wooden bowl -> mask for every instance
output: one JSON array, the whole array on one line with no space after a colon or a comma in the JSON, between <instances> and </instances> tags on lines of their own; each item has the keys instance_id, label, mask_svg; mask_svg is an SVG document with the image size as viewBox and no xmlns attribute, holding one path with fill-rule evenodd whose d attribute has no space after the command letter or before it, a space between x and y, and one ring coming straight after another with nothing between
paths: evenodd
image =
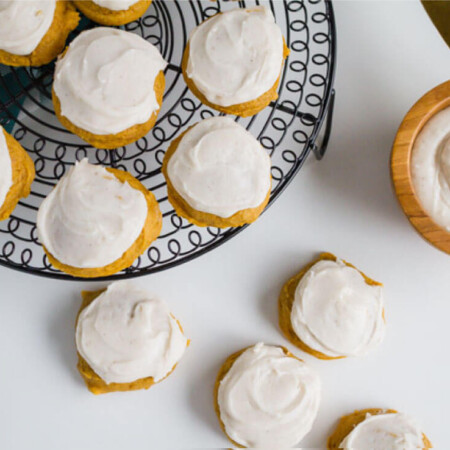
<instances>
[{"instance_id":1,"label":"wooden bowl","mask_svg":"<svg viewBox=\"0 0 450 450\"><path fill-rule=\"evenodd\" d=\"M439 85L421 97L405 116L399 128L393 145L391 157L391 175L395 191L400 204L409 221L426 240L439 249L450 254L450 232L446 230L434 222L423 209L415 193L411 177L410 165L412 149L416 138L423 127L431 117L444 108L450 106L450 80Z\"/></svg>"}]
</instances>

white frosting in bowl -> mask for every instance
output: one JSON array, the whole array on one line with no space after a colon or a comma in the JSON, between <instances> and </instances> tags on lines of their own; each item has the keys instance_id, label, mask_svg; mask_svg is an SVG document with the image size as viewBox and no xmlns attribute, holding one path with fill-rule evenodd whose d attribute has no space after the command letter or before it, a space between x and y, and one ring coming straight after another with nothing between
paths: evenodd
<instances>
[{"instance_id":1,"label":"white frosting in bowl","mask_svg":"<svg viewBox=\"0 0 450 450\"><path fill-rule=\"evenodd\" d=\"M215 16L201 24L192 31L189 41L189 55L186 73L198 89L211 103L225 107L247 102L256 99L273 87L279 76L282 67L284 42L280 28L276 25L273 15L268 8L261 6L250 9L235 9Z\"/></svg>"},{"instance_id":2,"label":"white frosting in bowl","mask_svg":"<svg viewBox=\"0 0 450 450\"><path fill-rule=\"evenodd\" d=\"M170 158L167 169L168 175L175 189L191 207L197 210L226 218L241 210L257 207L262 204L270 189L271 183L270 171L271 165L270 158L256 139L243 127L228 117L214 117L198 123L183 136L175 152Z\"/></svg>"},{"instance_id":3,"label":"white frosting in bowl","mask_svg":"<svg viewBox=\"0 0 450 450\"><path fill-rule=\"evenodd\" d=\"M119 259L134 243L141 233L148 214L148 206L143 193L120 181L103 167L89 164L86 158L79 162L62 178L40 206L37 217L37 228L40 241L59 262L78 268L94 268L103 267Z\"/></svg>"},{"instance_id":4,"label":"white frosting in bowl","mask_svg":"<svg viewBox=\"0 0 450 450\"><path fill-rule=\"evenodd\" d=\"M382 287L368 285L361 274L341 261L322 260L318 262L306 272L296 288L294 301L291 312L291 321L293 329L301 341L312 349L331 357L350 356L360 356L366 354L380 343L384 337L385 325L383 317L383 306Z\"/></svg>"},{"instance_id":5,"label":"white frosting in bowl","mask_svg":"<svg viewBox=\"0 0 450 450\"><path fill-rule=\"evenodd\" d=\"M9 151L4 133L4 129L0 126L0 208L2 207L5 201L7 195L13 183L12 172L12 164L10 155Z\"/></svg>"},{"instance_id":6,"label":"white frosting in bowl","mask_svg":"<svg viewBox=\"0 0 450 450\"><path fill-rule=\"evenodd\" d=\"M425 212L440 226L450 232L450 106L437 113L428 121L415 139L411 157L411 175L415 192Z\"/></svg>"},{"instance_id":7,"label":"white frosting in bowl","mask_svg":"<svg viewBox=\"0 0 450 450\"><path fill-rule=\"evenodd\" d=\"M92 0L93 2L101 7L114 11L118 11L127 10L139 0Z\"/></svg>"},{"instance_id":8,"label":"white frosting in bowl","mask_svg":"<svg viewBox=\"0 0 450 450\"><path fill-rule=\"evenodd\" d=\"M61 104L61 114L77 126L89 132L99 135L116 134L138 124L146 123L153 113L160 108L155 95L154 84L157 76L167 65L156 47L136 34L108 27L98 27L81 33L70 45L66 54L56 62L53 89Z\"/></svg>"},{"instance_id":9,"label":"white frosting in bowl","mask_svg":"<svg viewBox=\"0 0 450 450\"><path fill-rule=\"evenodd\" d=\"M372 415L368 414L365 420L354 427L354 428L346 437L339 446L339 448L366 450L405 450L422 449L424 446L422 433L414 420L402 413L388 413L384 414Z\"/></svg>"},{"instance_id":10,"label":"white frosting in bowl","mask_svg":"<svg viewBox=\"0 0 450 450\"><path fill-rule=\"evenodd\" d=\"M153 377L156 382L164 378L180 360L187 346L187 340L177 322L164 302L128 281L119 281L113 283L80 313L76 330L76 343L78 351L93 370L107 383L128 383L142 378Z\"/></svg>"},{"instance_id":11,"label":"white frosting in bowl","mask_svg":"<svg viewBox=\"0 0 450 450\"><path fill-rule=\"evenodd\" d=\"M237 443L245 447L254 448L292 448L309 432L316 417L320 401L321 385L318 375L302 361L286 355L280 347L260 343L243 352L235 361L221 382L218 391L218 401L221 418L228 436Z\"/></svg>"},{"instance_id":12,"label":"white frosting in bowl","mask_svg":"<svg viewBox=\"0 0 450 450\"><path fill-rule=\"evenodd\" d=\"M0 0L0 49L16 55L27 55L32 53L36 48L52 24L56 5L56 0Z\"/></svg>"}]
</instances>

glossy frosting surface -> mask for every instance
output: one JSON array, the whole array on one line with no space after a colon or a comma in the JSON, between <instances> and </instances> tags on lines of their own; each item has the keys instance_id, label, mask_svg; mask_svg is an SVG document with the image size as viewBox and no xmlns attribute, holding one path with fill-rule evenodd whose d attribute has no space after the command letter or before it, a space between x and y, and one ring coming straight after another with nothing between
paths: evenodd
<instances>
[{"instance_id":1,"label":"glossy frosting surface","mask_svg":"<svg viewBox=\"0 0 450 450\"><path fill-rule=\"evenodd\" d=\"M241 210L256 207L263 203L270 189L270 158L261 145L249 132L229 117L214 117L198 123L185 134L180 142L176 151L171 157L168 164L168 174L171 182L176 190L190 206L197 210L226 218Z\"/></svg>"},{"instance_id":2,"label":"glossy frosting surface","mask_svg":"<svg viewBox=\"0 0 450 450\"><path fill-rule=\"evenodd\" d=\"M235 9L215 16L199 25L191 34L189 41L189 56L186 74L193 80L196 86L211 103L222 106L230 106L250 101L256 99L273 87L280 74L283 62L283 49L284 45L281 30L276 24L272 13L268 8L261 6L251 9Z\"/></svg>"},{"instance_id":3,"label":"glossy frosting surface","mask_svg":"<svg viewBox=\"0 0 450 450\"><path fill-rule=\"evenodd\" d=\"M340 448L350 449L373 450L409 450L420 449L424 448L422 432L413 419L401 413L390 413L386 414L372 415L368 414L366 419L357 425L346 437L341 444Z\"/></svg>"},{"instance_id":4,"label":"glossy frosting surface","mask_svg":"<svg viewBox=\"0 0 450 450\"><path fill-rule=\"evenodd\" d=\"M384 336L385 324L383 317L383 304L382 287L369 285L357 270L348 266L342 261L323 260L318 262L306 272L296 288L294 302L291 312L291 320L292 326L299 339L311 348L331 357L346 356L360 356L367 353L381 342Z\"/></svg>"},{"instance_id":5,"label":"glossy frosting surface","mask_svg":"<svg viewBox=\"0 0 450 450\"><path fill-rule=\"evenodd\" d=\"M220 383L218 397L221 419L225 427L227 435L234 441L242 446L254 448L290 448L296 445L310 430L317 414L320 400L321 386L318 376L311 368L302 361L286 355L280 347L260 343L242 352Z\"/></svg>"},{"instance_id":6,"label":"glossy frosting surface","mask_svg":"<svg viewBox=\"0 0 450 450\"><path fill-rule=\"evenodd\" d=\"M440 226L450 232L450 107L447 107L436 114L426 123L414 142L411 159L411 172L414 189L422 206L429 216Z\"/></svg>"},{"instance_id":7,"label":"glossy frosting surface","mask_svg":"<svg viewBox=\"0 0 450 450\"><path fill-rule=\"evenodd\" d=\"M155 46L136 34L118 29L105 27L98 27L81 33L70 45L67 52L56 64L53 88L60 102L62 114L75 125L89 132L99 135L116 134L138 124L146 123L153 113L159 109L154 89L155 80L158 74L166 67L166 63Z\"/></svg>"},{"instance_id":8,"label":"glossy frosting surface","mask_svg":"<svg viewBox=\"0 0 450 450\"><path fill-rule=\"evenodd\" d=\"M0 126L0 208L1 208L9 191L11 187L13 182L12 173L12 164L8 147L6 141L4 133L4 129Z\"/></svg>"},{"instance_id":9,"label":"glossy frosting surface","mask_svg":"<svg viewBox=\"0 0 450 450\"><path fill-rule=\"evenodd\" d=\"M128 9L139 0L92 0L94 3L104 8L106 8L115 11L127 10Z\"/></svg>"},{"instance_id":10,"label":"glossy frosting surface","mask_svg":"<svg viewBox=\"0 0 450 450\"><path fill-rule=\"evenodd\" d=\"M56 4L56 0L0 0L0 49L16 55L27 55L33 52L49 29L53 20Z\"/></svg>"},{"instance_id":11,"label":"glossy frosting surface","mask_svg":"<svg viewBox=\"0 0 450 450\"><path fill-rule=\"evenodd\" d=\"M119 259L133 244L141 233L148 214L147 202L143 193L120 181L103 167L89 164L86 158L74 165L60 181L42 203L38 211L37 222L39 239L49 252L59 261L70 266L82 268L92 268L103 267Z\"/></svg>"},{"instance_id":12,"label":"glossy frosting surface","mask_svg":"<svg viewBox=\"0 0 450 450\"><path fill-rule=\"evenodd\" d=\"M171 314L166 303L132 283L128 281L118 281L109 285L107 289L82 311L79 317L76 332L76 342L78 351L96 373L106 382L127 383L141 378L152 377L158 382L167 375L181 358L187 346L187 341L177 322Z\"/></svg>"}]
</instances>

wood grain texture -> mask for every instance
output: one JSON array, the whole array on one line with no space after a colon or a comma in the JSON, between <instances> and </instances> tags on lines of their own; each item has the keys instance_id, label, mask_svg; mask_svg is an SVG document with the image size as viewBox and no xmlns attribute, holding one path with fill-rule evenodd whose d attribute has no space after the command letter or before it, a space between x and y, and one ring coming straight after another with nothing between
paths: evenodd
<instances>
[{"instance_id":1,"label":"wood grain texture","mask_svg":"<svg viewBox=\"0 0 450 450\"><path fill-rule=\"evenodd\" d=\"M391 157L391 175L395 192L401 206L409 221L424 238L438 249L450 254L450 233L435 223L423 209L415 193L411 177L410 165L412 149L417 136L427 121L438 112L450 105L450 79L430 91L417 101L404 118L399 128L393 145Z\"/></svg>"}]
</instances>

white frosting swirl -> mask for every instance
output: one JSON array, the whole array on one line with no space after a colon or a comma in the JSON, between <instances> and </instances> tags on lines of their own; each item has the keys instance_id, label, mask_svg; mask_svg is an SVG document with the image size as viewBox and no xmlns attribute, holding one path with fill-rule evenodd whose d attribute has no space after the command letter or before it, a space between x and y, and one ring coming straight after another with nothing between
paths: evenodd
<instances>
[{"instance_id":1,"label":"white frosting swirl","mask_svg":"<svg viewBox=\"0 0 450 450\"><path fill-rule=\"evenodd\" d=\"M57 260L72 267L87 268L103 267L119 259L133 244L141 233L148 214L148 206L143 193L120 181L103 167L89 164L86 158L79 162L62 178L40 206L37 217L37 228L40 241Z\"/></svg>"},{"instance_id":2,"label":"white frosting swirl","mask_svg":"<svg viewBox=\"0 0 450 450\"><path fill-rule=\"evenodd\" d=\"M160 381L169 373L181 358L187 346L187 340L179 326L164 302L128 281L119 281L113 283L99 296L80 313L76 331L76 344L79 352L93 370L107 383L128 383L142 378L153 377L155 381Z\"/></svg>"},{"instance_id":3,"label":"white frosting swirl","mask_svg":"<svg viewBox=\"0 0 450 450\"><path fill-rule=\"evenodd\" d=\"M197 124L186 133L181 140L176 151L170 158L168 165L168 175L175 189L191 207L197 210L226 218L241 210L256 207L262 204L268 193L271 185L270 171L271 165L270 158L256 139L243 127L228 117L214 117L202 121Z\"/></svg>"},{"instance_id":4,"label":"white frosting swirl","mask_svg":"<svg viewBox=\"0 0 450 450\"><path fill-rule=\"evenodd\" d=\"M101 7L114 11L118 11L127 10L139 0L92 0L93 2Z\"/></svg>"},{"instance_id":5,"label":"white frosting swirl","mask_svg":"<svg viewBox=\"0 0 450 450\"><path fill-rule=\"evenodd\" d=\"M254 100L272 88L279 76L283 62L283 52L284 44L281 30L275 23L273 15L268 8L262 6L251 9L235 9L215 16L201 24L192 31L189 41L189 56L186 73L198 89L211 103L222 106L234 105Z\"/></svg>"},{"instance_id":6,"label":"white frosting swirl","mask_svg":"<svg viewBox=\"0 0 450 450\"><path fill-rule=\"evenodd\" d=\"M422 206L428 215L440 226L450 232L450 107L447 107L436 114L428 121L415 139L411 159L411 172L414 189Z\"/></svg>"},{"instance_id":7,"label":"white frosting swirl","mask_svg":"<svg viewBox=\"0 0 450 450\"><path fill-rule=\"evenodd\" d=\"M280 347L260 343L242 352L220 383L218 394L220 417L225 427L227 435L234 441L242 446L254 448L290 448L298 443L310 430L317 414L320 400L321 385L317 374L303 362L295 358L287 356Z\"/></svg>"},{"instance_id":8,"label":"white frosting swirl","mask_svg":"<svg viewBox=\"0 0 450 450\"><path fill-rule=\"evenodd\" d=\"M159 107L154 90L155 77L165 68L166 64L156 47L136 34L108 27L98 27L81 33L70 45L67 52L56 64L53 88L61 104L61 114L77 126L85 130L98 135L115 134L135 125L145 123Z\"/></svg>"},{"instance_id":9,"label":"white frosting swirl","mask_svg":"<svg viewBox=\"0 0 450 450\"><path fill-rule=\"evenodd\" d=\"M381 286L372 286L366 283L362 275L355 269L348 266L340 260L336 261L322 260L309 269L299 282L295 292L295 297L291 313L291 320L292 326L299 339L311 348L331 357L348 356L360 356L366 354L381 342L384 336L385 324L383 317L383 299Z\"/></svg>"},{"instance_id":10,"label":"white frosting swirl","mask_svg":"<svg viewBox=\"0 0 450 450\"><path fill-rule=\"evenodd\" d=\"M401 413L387 413L385 414L372 415L368 414L365 420L354 427L354 428L346 437L339 446L338 448L366 450L364 449L377 450L405 450L422 449L424 446L422 433L416 423L409 417Z\"/></svg>"},{"instance_id":11,"label":"white frosting swirl","mask_svg":"<svg viewBox=\"0 0 450 450\"><path fill-rule=\"evenodd\" d=\"M52 24L56 5L56 0L0 0L0 49L16 55L29 55L34 51Z\"/></svg>"},{"instance_id":12,"label":"white frosting swirl","mask_svg":"<svg viewBox=\"0 0 450 450\"><path fill-rule=\"evenodd\" d=\"M12 164L10 155L6 140L4 133L4 129L0 125L0 208L1 208L11 187L13 183L12 170Z\"/></svg>"}]
</instances>

